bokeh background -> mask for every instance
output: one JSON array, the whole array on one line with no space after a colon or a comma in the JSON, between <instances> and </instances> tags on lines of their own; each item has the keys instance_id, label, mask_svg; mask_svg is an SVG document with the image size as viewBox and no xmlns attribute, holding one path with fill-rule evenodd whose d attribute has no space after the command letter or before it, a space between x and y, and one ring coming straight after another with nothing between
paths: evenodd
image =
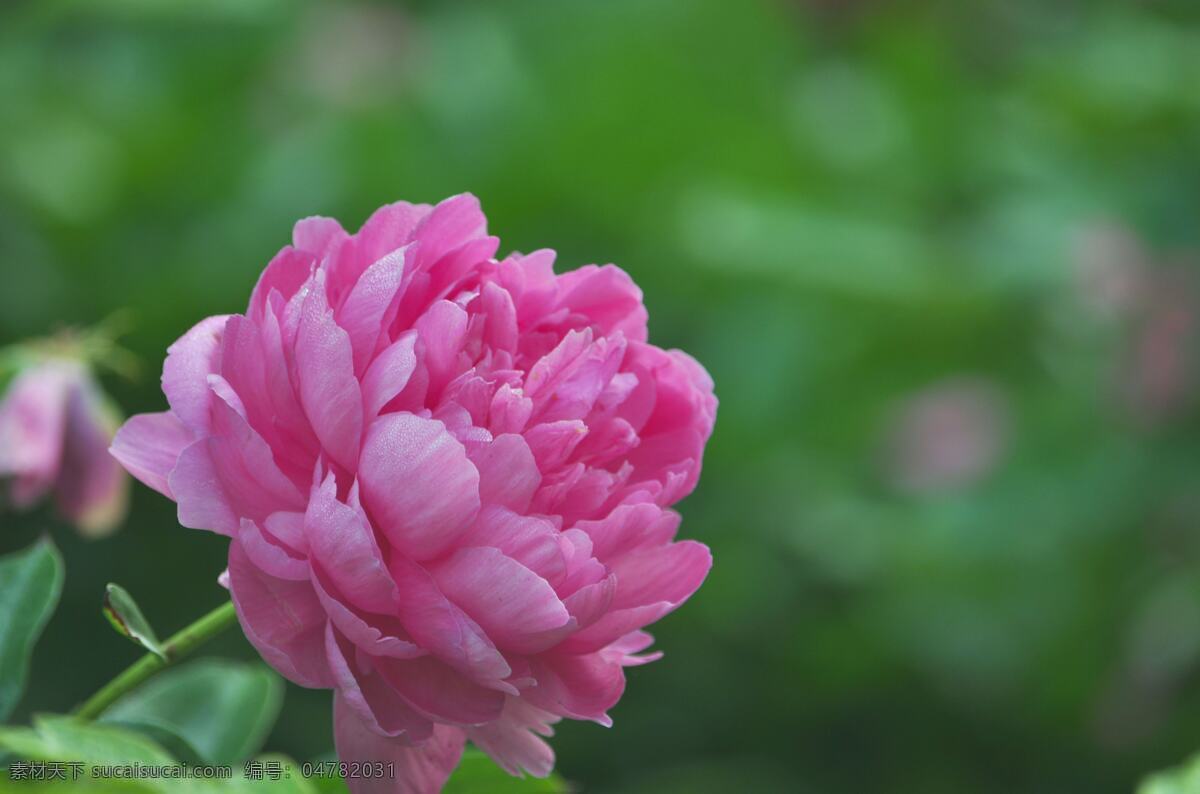
<instances>
[{"instance_id":1,"label":"bokeh background","mask_svg":"<svg viewBox=\"0 0 1200 794\"><path fill-rule=\"evenodd\" d=\"M699 490L682 505L684 533L713 547L716 567L697 597L655 631L666 659L632 671L612 729L564 723L555 742L562 773L586 792L1117 792L1200 749L1200 464L1197 413L1200 318L1200 10L1194 2L575 0L380 3L265 0L8 0L0 10L0 344L133 310L128 345L145 365L137 381L106 376L105 385L127 413L163 407L156 376L166 346L203 315L240 311L259 271L302 215L331 214L353 229L381 203L477 193L505 250L558 249L560 268L616 261L645 288L653 342L688 349L713 372L722 406ZM82 542L48 510L3 518L0 552L18 548L48 527L67 559L65 598L35 656L32 684L17 715L69 709L135 657L98 614L104 582L122 582L163 632L175 629L219 602L225 541L176 526L170 502L139 486L124 530L109 540ZM288 687L283 716L266 746L304 760L330 751L329 694ZM230 635L209 652L252 658L245 640Z\"/></svg>"}]
</instances>

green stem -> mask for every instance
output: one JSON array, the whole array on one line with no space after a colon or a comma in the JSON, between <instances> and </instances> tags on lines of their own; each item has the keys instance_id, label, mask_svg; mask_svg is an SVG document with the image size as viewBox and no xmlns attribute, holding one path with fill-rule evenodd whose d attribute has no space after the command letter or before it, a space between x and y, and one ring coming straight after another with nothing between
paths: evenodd
<instances>
[{"instance_id":1,"label":"green stem","mask_svg":"<svg viewBox=\"0 0 1200 794\"><path fill-rule=\"evenodd\" d=\"M236 622L237 618L233 602L228 602L206 614L171 637L163 645L165 659L151 653L145 655L98 691L74 712L75 716L85 719L94 719L104 712L112 703L156 674L180 659Z\"/></svg>"}]
</instances>

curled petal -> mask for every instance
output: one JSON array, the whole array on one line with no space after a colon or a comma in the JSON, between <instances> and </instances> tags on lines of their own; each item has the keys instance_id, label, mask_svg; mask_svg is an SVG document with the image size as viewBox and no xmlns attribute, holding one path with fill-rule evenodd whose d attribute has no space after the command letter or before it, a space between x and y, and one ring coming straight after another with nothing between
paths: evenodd
<instances>
[{"instance_id":1,"label":"curled petal","mask_svg":"<svg viewBox=\"0 0 1200 794\"><path fill-rule=\"evenodd\" d=\"M354 360L349 334L337 325L325 298L323 279L317 279L305 302L297 333L295 351L301 403L322 446L336 462L352 471L358 456L363 424L363 405L360 387L354 375Z\"/></svg>"},{"instance_id":2,"label":"curled petal","mask_svg":"<svg viewBox=\"0 0 1200 794\"><path fill-rule=\"evenodd\" d=\"M210 422L209 414L212 395L207 376L220 372L221 333L229 317L224 315L207 318L198 323L168 348L168 355L163 365L162 385L172 412L194 433L207 432Z\"/></svg>"},{"instance_id":3,"label":"curled petal","mask_svg":"<svg viewBox=\"0 0 1200 794\"><path fill-rule=\"evenodd\" d=\"M112 455L139 481L169 498L173 498L168 483L168 477L182 451L192 440L191 432L170 412L141 414L131 417L116 433L110 449Z\"/></svg>"},{"instance_id":4,"label":"curled petal","mask_svg":"<svg viewBox=\"0 0 1200 794\"><path fill-rule=\"evenodd\" d=\"M532 672L539 684L526 692L525 696L532 705L561 716L590 721L609 727L613 723L606 711L616 704L624 690L625 680L621 664L597 653L585 655L568 655L550 654L541 656L531 661Z\"/></svg>"},{"instance_id":5,"label":"curled petal","mask_svg":"<svg viewBox=\"0 0 1200 794\"><path fill-rule=\"evenodd\" d=\"M361 375L366 369L371 357L374 353L382 330L384 316L397 297L405 270L409 249L405 247L390 253L376 261L362 274L337 312L338 325L344 329L349 337L353 350L354 371Z\"/></svg>"},{"instance_id":6,"label":"curled petal","mask_svg":"<svg viewBox=\"0 0 1200 794\"><path fill-rule=\"evenodd\" d=\"M415 331L410 331L403 334L376 357L365 373L362 384L365 416L368 420L372 420L379 415L385 406L405 389L416 367L415 345L417 337Z\"/></svg>"}]
</instances>

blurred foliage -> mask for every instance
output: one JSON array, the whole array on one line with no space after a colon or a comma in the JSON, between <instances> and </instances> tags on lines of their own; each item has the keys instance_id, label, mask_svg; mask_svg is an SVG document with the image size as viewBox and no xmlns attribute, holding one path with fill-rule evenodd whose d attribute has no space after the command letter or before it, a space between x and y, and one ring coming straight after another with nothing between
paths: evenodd
<instances>
[{"instance_id":1,"label":"blurred foliage","mask_svg":"<svg viewBox=\"0 0 1200 794\"><path fill-rule=\"evenodd\" d=\"M0 557L0 640L0 721L7 718L19 700L26 684L33 649L53 611L59 599L63 584L63 563L52 542L42 539L27 549Z\"/></svg>"},{"instance_id":2,"label":"blurred foliage","mask_svg":"<svg viewBox=\"0 0 1200 794\"><path fill-rule=\"evenodd\" d=\"M1200 746L1200 504L1197 408L1200 8L1189 2L670 0L358 3L126 0L7 2L0 22L0 345L131 307L138 323L126 341L153 374L167 344L203 315L239 311L260 269L304 214L330 214L355 227L378 205L400 198L432 201L463 190L477 193L506 249L557 248L560 269L598 260L621 263L645 289L654 342L690 350L712 371L722 403L700 490L683 505L683 533L712 545L716 565L696 599L655 631L666 659L633 671L613 730L567 723L554 741L563 775L589 791L1128 792L1146 771L1178 764ZM57 531L69 572L62 605L38 650L21 719L35 708L65 711L128 663L134 652L95 617L104 582L117 579L137 593L152 623L169 630L216 604L224 541L176 527L170 503L140 488L129 524L117 538L91 544ZM301 759L329 751L329 694L291 689L268 747ZM126 411L159 410L164 402L153 376L107 383ZM26 545L49 515L8 520L3 549ZM229 637L215 652L253 658L243 640Z\"/></svg>"}]
</instances>

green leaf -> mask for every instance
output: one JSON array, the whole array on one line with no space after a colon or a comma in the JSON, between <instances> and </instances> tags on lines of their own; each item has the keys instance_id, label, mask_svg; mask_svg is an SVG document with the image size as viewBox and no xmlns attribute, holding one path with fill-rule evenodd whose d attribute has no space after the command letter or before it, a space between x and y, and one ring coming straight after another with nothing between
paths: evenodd
<instances>
[{"instance_id":1,"label":"green leaf","mask_svg":"<svg viewBox=\"0 0 1200 794\"><path fill-rule=\"evenodd\" d=\"M1145 779L1137 789L1137 794L1200 794L1200 754L1197 754L1180 766L1156 773Z\"/></svg>"},{"instance_id":2,"label":"green leaf","mask_svg":"<svg viewBox=\"0 0 1200 794\"><path fill-rule=\"evenodd\" d=\"M491 794L564 794L570 790L565 781L555 773L543 779L529 777L519 778L511 776L497 765L484 753L474 748L467 748L460 763L447 782L442 794L473 794L477 792L487 792Z\"/></svg>"},{"instance_id":3,"label":"green leaf","mask_svg":"<svg viewBox=\"0 0 1200 794\"><path fill-rule=\"evenodd\" d=\"M133 598L125 589L114 583L109 583L106 588L102 612L116 631L165 661L166 656L158 637Z\"/></svg>"},{"instance_id":4,"label":"green leaf","mask_svg":"<svg viewBox=\"0 0 1200 794\"><path fill-rule=\"evenodd\" d=\"M35 718L33 728L19 727L0 728L0 747L24 759L55 761L77 761L89 764L131 764L137 762L156 765L175 763L170 755L155 743L134 732L118 727L84 722L70 717L41 715Z\"/></svg>"},{"instance_id":5,"label":"green leaf","mask_svg":"<svg viewBox=\"0 0 1200 794\"><path fill-rule=\"evenodd\" d=\"M63 577L63 563L57 550L47 537L28 548L0 559L0 720L7 718L19 699L25 686L32 649L57 604L61 592Z\"/></svg>"},{"instance_id":6,"label":"green leaf","mask_svg":"<svg viewBox=\"0 0 1200 794\"><path fill-rule=\"evenodd\" d=\"M164 731L178 737L206 763L238 764L259 749L278 716L283 690L281 680L263 665L205 659L171 670L147 682L115 703L101 718L103 722L120 724L149 732Z\"/></svg>"},{"instance_id":7,"label":"green leaf","mask_svg":"<svg viewBox=\"0 0 1200 794\"><path fill-rule=\"evenodd\" d=\"M189 794L319 794L315 785L301 775L299 766L292 759L279 755L260 756L254 761L279 771L277 776L267 775L260 779L247 779L245 765L232 764L231 776L226 778L190 778L146 777L127 779L93 776L92 770L98 766L140 764L144 767L178 766L180 762L153 741L124 727L86 722L73 717L42 715L35 718L33 727L0 727L0 748L26 760L56 762L81 762L87 770L79 780L68 783L71 791L92 794L115 792L148 792L164 794L185 790ZM42 784L26 781L9 783L12 767L7 775L0 775L0 792L15 791L66 792L66 786L55 783Z\"/></svg>"}]
</instances>

